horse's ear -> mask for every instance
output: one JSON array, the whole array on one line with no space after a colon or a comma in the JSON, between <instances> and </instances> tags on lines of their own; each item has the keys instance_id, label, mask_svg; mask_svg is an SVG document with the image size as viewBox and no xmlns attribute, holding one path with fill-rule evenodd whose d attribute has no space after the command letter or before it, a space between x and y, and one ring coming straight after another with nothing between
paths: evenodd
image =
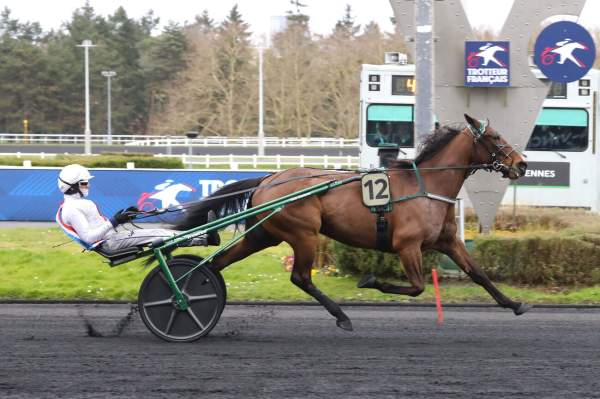
<instances>
[{"instance_id":1,"label":"horse's ear","mask_svg":"<svg viewBox=\"0 0 600 399\"><path fill-rule=\"evenodd\" d=\"M469 125L475 128L475 129L479 129L480 128L480 124L479 121L471 117L467 114L464 114L465 119Z\"/></svg>"}]
</instances>

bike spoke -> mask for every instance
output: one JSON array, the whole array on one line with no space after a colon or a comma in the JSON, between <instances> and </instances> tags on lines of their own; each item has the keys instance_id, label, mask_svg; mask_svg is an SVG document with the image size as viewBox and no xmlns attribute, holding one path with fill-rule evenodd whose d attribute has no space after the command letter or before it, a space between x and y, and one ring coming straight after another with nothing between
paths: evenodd
<instances>
[{"instance_id":1,"label":"bike spoke","mask_svg":"<svg viewBox=\"0 0 600 399\"><path fill-rule=\"evenodd\" d=\"M168 305L166 304L171 305L172 303L172 298L168 298L168 299L161 300L150 302L144 303L144 308L157 306Z\"/></svg>"},{"instance_id":2,"label":"bike spoke","mask_svg":"<svg viewBox=\"0 0 600 399\"><path fill-rule=\"evenodd\" d=\"M209 295L190 296L187 297L187 299L189 303L199 301L218 298L216 294L207 294Z\"/></svg>"},{"instance_id":3,"label":"bike spoke","mask_svg":"<svg viewBox=\"0 0 600 399\"><path fill-rule=\"evenodd\" d=\"M165 334L169 334L170 331L172 327L174 321L177 314L178 313L176 309L173 309L171 313L170 318L168 322L165 330Z\"/></svg>"},{"instance_id":4,"label":"bike spoke","mask_svg":"<svg viewBox=\"0 0 600 399\"><path fill-rule=\"evenodd\" d=\"M186 278L182 286L181 291L184 292L186 291L193 274L194 273L190 273Z\"/></svg>"},{"instance_id":5,"label":"bike spoke","mask_svg":"<svg viewBox=\"0 0 600 399\"><path fill-rule=\"evenodd\" d=\"M200 328L202 331L203 329L204 331L205 327L196 316L194 312L193 312L191 308L188 308L187 311L190 316L193 320Z\"/></svg>"}]
</instances>

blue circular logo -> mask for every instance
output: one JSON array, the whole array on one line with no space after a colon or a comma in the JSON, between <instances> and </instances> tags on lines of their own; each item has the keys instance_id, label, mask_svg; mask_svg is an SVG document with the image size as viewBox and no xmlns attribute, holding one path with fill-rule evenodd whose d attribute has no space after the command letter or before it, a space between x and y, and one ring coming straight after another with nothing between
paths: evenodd
<instances>
[{"instance_id":1,"label":"blue circular logo","mask_svg":"<svg viewBox=\"0 0 600 399\"><path fill-rule=\"evenodd\" d=\"M539 35L536 41L534 51L534 61L539 68L550 80L560 82L570 82L578 80L586 74L591 68L595 60L596 52L594 41L588 31L580 25L576 23L567 21L560 21L547 26Z\"/></svg>"}]
</instances>

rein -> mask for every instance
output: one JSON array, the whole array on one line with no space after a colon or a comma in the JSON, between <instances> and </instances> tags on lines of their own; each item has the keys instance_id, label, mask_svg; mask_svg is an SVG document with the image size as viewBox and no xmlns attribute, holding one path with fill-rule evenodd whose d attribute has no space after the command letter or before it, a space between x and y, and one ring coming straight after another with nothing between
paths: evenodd
<instances>
[{"instance_id":1,"label":"rein","mask_svg":"<svg viewBox=\"0 0 600 399\"><path fill-rule=\"evenodd\" d=\"M210 196L211 200L227 198L236 196L247 193L252 193L259 189L267 189L294 181L332 176L338 176L344 173L355 173L361 175L377 171L402 172L414 172L418 183L419 189L417 193L411 195L393 199L390 203L395 203L407 201L416 198L424 197L449 203L455 204L455 199L432 193L426 191L421 175L420 171L459 170L467 170L467 176L473 174L478 170L497 171L504 171L508 168L501 161L497 160L496 153L490 151L486 146L482 144L484 148L490 155L493 162L482 164L474 164L462 166L441 166L418 168L414 161L411 163L410 168L384 168L366 169L362 168L356 169L339 169L332 173L323 173L310 176L298 176L279 181L275 181L264 186L259 186L219 195ZM167 213L180 212L197 205L195 203L187 205L181 205L174 208L158 209L146 212L142 212L135 219L142 219ZM487 121L481 120L479 129L467 123L467 128L473 137L475 144L479 143L480 138L484 135L488 125ZM503 147L496 146L498 151L504 156L503 160L509 157L513 150L507 154L503 151Z\"/></svg>"},{"instance_id":2,"label":"rein","mask_svg":"<svg viewBox=\"0 0 600 399\"><path fill-rule=\"evenodd\" d=\"M419 186L419 192L408 196L394 199L390 202L401 202L415 198L421 197L425 197L451 203L455 203L455 199L442 196L425 191L424 186L419 171L458 170L472 170L473 172L477 170L486 170L490 171L493 167L493 164L479 164L464 166L444 166L420 168L413 162L410 168L389 168L383 169L384 171L399 172L415 172ZM266 189L274 187L294 181L331 176L337 176L343 173L356 173L360 175L376 171L382 171L382 169L364 169L341 169L333 173L324 173L311 176L302 176L292 177L281 181L277 181L263 186L246 189L220 195L211 196L210 199L222 199L256 191L258 189ZM180 212L197 205L196 204L182 205L172 208L158 209L151 211L140 212L140 216L136 216L135 220L143 219L169 213Z\"/></svg>"}]
</instances>

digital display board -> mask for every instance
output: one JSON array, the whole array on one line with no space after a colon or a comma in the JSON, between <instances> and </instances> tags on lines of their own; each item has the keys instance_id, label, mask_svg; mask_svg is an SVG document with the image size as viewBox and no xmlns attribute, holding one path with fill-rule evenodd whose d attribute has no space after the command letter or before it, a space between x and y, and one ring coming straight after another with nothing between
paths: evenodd
<instances>
[{"instance_id":1,"label":"digital display board","mask_svg":"<svg viewBox=\"0 0 600 399\"><path fill-rule=\"evenodd\" d=\"M392 95L397 95L414 96L416 89L416 82L414 76L398 75L392 75Z\"/></svg>"}]
</instances>

